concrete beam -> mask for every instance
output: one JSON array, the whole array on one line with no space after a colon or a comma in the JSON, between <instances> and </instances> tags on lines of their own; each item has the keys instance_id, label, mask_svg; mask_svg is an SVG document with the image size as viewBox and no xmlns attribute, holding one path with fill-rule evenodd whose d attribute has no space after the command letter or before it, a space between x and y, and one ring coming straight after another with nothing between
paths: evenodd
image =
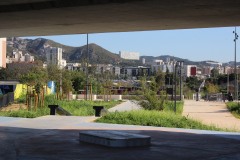
<instances>
[{"instance_id":1,"label":"concrete beam","mask_svg":"<svg viewBox=\"0 0 240 160\"><path fill-rule=\"evenodd\" d=\"M0 28L0 33L1 37L20 36L30 36L67 34L88 33L111 32L154 30L179 29L194 28L220 27L235 26L240 26L240 1L232 0L181 0L183 1L175 0L126 0L122 1L116 0L107 0L103 1L95 0L86 0L82 1L70 0L66 1L60 0L34 0L36 1L25 0L20 3L15 0L9 0L0 2L0 19L1 23Z\"/></svg>"}]
</instances>

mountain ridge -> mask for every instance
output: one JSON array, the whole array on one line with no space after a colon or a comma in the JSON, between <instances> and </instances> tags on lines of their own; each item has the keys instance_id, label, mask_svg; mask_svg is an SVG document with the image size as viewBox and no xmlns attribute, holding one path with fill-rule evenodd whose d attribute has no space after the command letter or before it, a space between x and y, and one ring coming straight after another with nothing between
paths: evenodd
<instances>
[{"instance_id":1,"label":"mountain ridge","mask_svg":"<svg viewBox=\"0 0 240 160\"><path fill-rule=\"evenodd\" d=\"M11 55L13 50L19 50L23 52L25 55L25 53L29 53L34 56L36 60L37 59L44 61L46 60L46 55L45 48L50 47L58 47L63 49L63 58L67 60L67 62L82 62L86 61L87 57L89 60L92 64L98 64L129 65L142 65L141 60L137 61L129 60L122 59L118 54L113 53L102 47L94 43L89 43L89 47L88 58L87 55L87 45L85 45L77 47L70 46L59 43L49 39L41 38L31 39L27 39L15 37L10 37L12 38L7 38L7 55ZM145 58L146 62L150 62L154 60L155 59L160 59L165 60L170 58L170 60L183 61L184 61L184 64L195 65L206 65L206 61L190 61L192 60L177 57L168 55L152 56L148 56L144 55L146 56L140 56L140 59ZM231 62L225 62L227 63L223 63L223 65L234 64Z\"/></svg>"}]
</instances>

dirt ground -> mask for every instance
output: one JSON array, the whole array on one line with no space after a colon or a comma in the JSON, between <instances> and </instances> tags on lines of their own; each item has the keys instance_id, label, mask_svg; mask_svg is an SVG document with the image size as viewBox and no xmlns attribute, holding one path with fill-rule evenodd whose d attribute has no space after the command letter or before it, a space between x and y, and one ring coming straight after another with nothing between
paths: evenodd
<instances>
[{"instance_id":1,"label":"dirt ground","mask_svg":"<svg viewBox=\"0 0 240 160\"><path fill-rule=\"evenodd\" d=\"M14 103L6 107L2 107L1 106L0 111L16 111L22 108L23 109L27 109L27 108L26 104L20 103L22 104L18 104Z\"/></svg>"},{"instance_id":2,"label":"dirt ground","mask_svg":"<svg viewBox=\"0 0 240 160\"><path fill-rule=\"evenodd\" d=\"M240 131L240 119L235 118L229 111L227 108L225 102L203 101L185 100L184 102L184 106L183 115L187 117L191 117L193 119L199 120L205 124L212 125L214 125L221 128L224 128L232 130Z\"/></svg>"}]
</instances>

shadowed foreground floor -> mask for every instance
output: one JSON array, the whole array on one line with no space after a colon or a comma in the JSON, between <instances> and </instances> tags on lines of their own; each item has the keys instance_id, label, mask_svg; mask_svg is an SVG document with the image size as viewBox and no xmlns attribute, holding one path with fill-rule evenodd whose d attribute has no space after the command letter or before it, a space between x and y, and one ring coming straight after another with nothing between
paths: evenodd
<instances>
[{"instance_id":1,"label":"shadowed foreground floor","mask_svg":"<svg viewBox=\"0 0 240 160\"><path fill-rule=\"evenodd\" d=\"M194 130L189 130L172 128L150 127L126 125L107 124L95 123L87 121L87 117L71 117L48 116L35 119L7 118L0 117L0 139L1 143L0 148L0 159L13 160L11 159L26 160L42 160L46 159L55 160L78 159L101 159L118 160L127 159L131 160L148 159L194 159L192 160L201 159L209 160L220 159L240 159L240 134L236 133L215 132ZM124 130L124 132L128 132L152 136L151 146L147 147L121 148L109 148L107 147L79 142L78 138L80 130ZM89 121L93 119L93 117L89 117Z\"/></svg>"}]
</instances>

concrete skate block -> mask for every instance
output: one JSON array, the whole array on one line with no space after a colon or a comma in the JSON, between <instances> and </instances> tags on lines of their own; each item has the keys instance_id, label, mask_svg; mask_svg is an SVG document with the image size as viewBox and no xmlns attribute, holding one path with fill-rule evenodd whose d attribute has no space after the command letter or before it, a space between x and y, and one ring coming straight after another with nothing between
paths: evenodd
<instances>
[{"instance_id":1,"label":"concrete skate block","mask_svg":"<svg viewBox=\"0 0 240 160\"><path fill-rule=\"evenodd\" d=\"M80 142L84 142L96 144L111 147L128 147L145 146L149 146L151 142L151 137L146 135L135 134L131 133L116 131L96 131L98 130L92 131L83 131L79 132L79 140Z\"/></svg>"}]
</instances>

